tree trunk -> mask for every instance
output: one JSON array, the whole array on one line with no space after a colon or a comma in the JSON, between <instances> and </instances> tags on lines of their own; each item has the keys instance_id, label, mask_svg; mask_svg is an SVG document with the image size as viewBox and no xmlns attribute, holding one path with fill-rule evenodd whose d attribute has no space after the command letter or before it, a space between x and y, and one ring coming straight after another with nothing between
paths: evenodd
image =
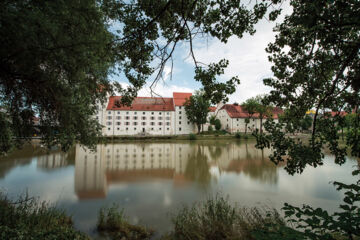
<instances>
[{"instance_id":1,"label":"tree trunk","mask_svg":"<svg viewBox=\"0 0 360 240\"><path fill-rule=\"evenodd\" d=\"M197 124L198 130L198 134L200 134L201 128L201 124L199 124L198 126Z\"/></svg>"},{"instance_id":2,"label":"tree trunk","mask_svg":"<svg viewBox=\"0 0 360 240\"><path fill-rule=\"evenodd\" d=\"M262 120L264 119L260 118L260 133L261 135L263 131L262 130Z\"/></svg>"},{"instance_id":3,"label":"tree trunk","mask_svg":"<svg viewBox=\"0 0 360 240\"><path fill-rule=\"evenodd\" d=\"M247 124L245 124L245 135L247 135Z\"/></svg>"}]
</instances>

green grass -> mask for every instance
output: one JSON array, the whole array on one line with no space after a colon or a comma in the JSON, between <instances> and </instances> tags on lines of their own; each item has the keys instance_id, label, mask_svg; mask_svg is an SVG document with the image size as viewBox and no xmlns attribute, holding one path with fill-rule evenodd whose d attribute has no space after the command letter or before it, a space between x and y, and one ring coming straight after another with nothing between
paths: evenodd
<instances>
[{"instance_id":1,"label":"green grass","mask_svg":"<svg viewBox=\"0 0 360 240\"><path fill-rule=\"evenodd\" d=\"M112 207L106 208L102 208L99 213L97 226L97 230L104 235L106 235L112 239L120 239L143 240L150 239L154 232L153 230L146 228L142 226L134 225L130 224L127 220L123 209L120 209L118 205L113 205Z\"/></svg>"},{"instance_id":2,"label":"green grass","mask_svg":"<svg viewBox=\"0 0 360 240\"><path fill-rule=\"evenodd\" d=\"M264 208L240 208L232 205L227 198L217 194L216 196L205 201L197 203L190 207L183 207L173 218L174 230L161 238L164 240L175 240L196 239L200 240L215 239L229 239L250 240L254 239L254 233L270 223L279 226L285 226L285 223L276 210Z\"/></svg>"},{"instance_id":3,"label":"green grass","mask_svg":"<svg viewBox=\"0 0 360 240\"><path fill-rule=\"evenodd\" d=\"M86 235L74 229L71 217L67 216L64 211L58 209L45 202L42 202L35 198L31 198L26 194L22 196L16 201L12 201L6 197L3 193L0 193L0 239L59 239L89 239Z\"/></svg>"}]
</instances>

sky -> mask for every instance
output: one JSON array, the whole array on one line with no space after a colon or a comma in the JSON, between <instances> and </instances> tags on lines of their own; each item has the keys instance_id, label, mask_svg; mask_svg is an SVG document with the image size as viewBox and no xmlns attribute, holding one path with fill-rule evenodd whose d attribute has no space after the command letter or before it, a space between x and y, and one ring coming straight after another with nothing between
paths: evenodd
<instances>
[{"instance_id":1,"label":"sky","mask_svg":"<svg viewBox=\"0 0 360 240\"><path fill-rule=\"evenodd\" d=\"M271 89L263 84L263 79L272 76L271 68L271 64L268 60L268 55L265 50L268 44L276 39L273 30L276 23L280 23L286 15L291 13L291 7L284 4L282 13L278 18L276 22L270 22L265 19L258 22L255 27L256 31L255 35L244 34L243 38L231 37L226 44L222 43L216 39L196 39L193 47L195 56L197 60L206 64L219 61L224 58L229 60L229 64L225 71L226 72L217 79L224 82L234 76L238 76L240 80L240 85L237 85L235 93L229 96L229 103L242 103L247 99L256 95L268 93ZM164 81L159 81L154 91L159 95L165 97L172 97L172 92L194 92L202 87L200 83L194 80L194 64L192 59L189 55L189 44L183 43L174 52L174 60L172 78L170 78L171 65L166 66L164 70ZM150 96L150 91L149 86L154 77L148 80L147 85L142 88L137 96ZM126 86L128 83L124 77L120 75L118 76L113 76L113 80L117 81Z\"/></svg>"}]
</instances>

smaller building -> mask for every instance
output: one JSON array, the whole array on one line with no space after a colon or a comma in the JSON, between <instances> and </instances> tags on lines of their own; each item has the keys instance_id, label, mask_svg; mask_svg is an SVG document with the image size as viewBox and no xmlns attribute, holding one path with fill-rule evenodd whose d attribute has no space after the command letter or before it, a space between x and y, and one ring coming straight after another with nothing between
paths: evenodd
<instances>
[{"instance_id":1,"label":"smaller building","mask_svg":"<svg viewBox=\"0 0 360 240\"><path fill-rule=\"evenodd\" d=\"M250 117L248 113L241 105L235 104L224 104L218 112L217 117L221 122L222 128L231 133L241 132L245 132L246 126L245 119ZM250 118L250 122L247 126L249 130L253 130L260 127L260 122L259 115L260 114L256 113ZM277 123L279 115L283 113L282 109L275 107L272 111L272 117ZM266 120L266 118L263 118L263 124Z\"/></svg>"}]
</instances>

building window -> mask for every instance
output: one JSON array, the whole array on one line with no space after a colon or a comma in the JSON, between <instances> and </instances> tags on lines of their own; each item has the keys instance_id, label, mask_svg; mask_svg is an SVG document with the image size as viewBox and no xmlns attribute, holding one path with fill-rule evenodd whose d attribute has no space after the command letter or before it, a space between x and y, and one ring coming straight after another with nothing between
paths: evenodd
<instances>
[{"instance_id":1,"label":"building window","mask_svg":"<svg viewBox=\"0 0 360 240\"><path fill-rule=\"evenodd\" d=\"M157 124L161 126L162 124L162 122L160 122Z\"/></svg>"},{"instance_id":2,"label":"building window","mask_svg":"<svg viewBox=\"0 0 360 240\"><path fill-rule=\"evenodd\" d=\"M142 120L146 120L146 117L142 117Z\"/></svg>"},{"instance_id":3,"label":"building window","mask_svg":"<svg viewBox=\"0 0 360 240\"><path fill-rule=\"evenodd\" d=\"M154 130L154 128L151 128L151 130Z\"/></svg>"},{"instance_id":4,"label":"building window","mask_svg":"<svg viewBox=\"0 0 360 240\"><path fill-rule=\"evenodd\" d=\"M107 122L107 125L112 125L112 122Z\"/></svg>"},{"instance_id":5,"label":"building window","mask_svg":"<svg viewBox=\"0 0 360 240\"><path fill-rule=\"evenodd\" d=\"M156 118L152 116L152 117L149 118L152 120L154 120Z\"/></svg>"},{"instance_id":6,"label":"building window","mask_svg":"<svg viewBox=\"0 0 360 240\"><path fill-rule=\"evenodd\" d=\"M117 116L116 119L119 120L121 119L121 116Z\"/></svg>"},{"instance_id":7,"label":"building window","mask_svg":"<svg viewBox=\"0 0 360 240\"><path fill-rule=\"evenodd\" d=\"M136 127L133 129L136 130Z\"/></svg>"},{"instance_id":8,"label":"building window","mask_svg":"<svg viewBox=\"0 0 360 240\"><path fill-rule=\"evenodd\" d=\"M120 130L120 128L117 128L117 130Z\"/></svg>"},{"instance_id":9,"label":"building window","mask_svg":"<svg viewBox=\"0 0 360 240\"><path fill-rule=\"evenodd\" d=\"M136 120L137 120L137 116L134 116L133 119Z\"/></svg>"},{"instance_id":10,"label":"building window","mask_svg":"<svg viewBox=\"0 0 360 240\"><path fill-rule=\"evenodd\" d=\"M108 111L108 114L111 114L111 111Z\"/></svg>"},{"instance_id":11,"label":"building window","mask_svg":"<svg viewBox=\"0 0 360 240\"><path fill-rule=\"evenodd\" d=\"M116 122L116 125L121 125L121 122Z\"/></svg>"},{"instance_id":12,"label":"building window","mask_svg":"<svg viewBox=\"0 0 360 240\"><path fill-rule=\"evenodd\" d=\"M181 115L180 117L179 115L179 119L182 119Z\"/></svg>"},{"instance_id":13,"label":"building window","mask_svg":"<svg viewBox=\"0 0 360 240\"><path fill-rule=\"evenodd\" d=\"M108 116L107 119L110 120L112 119L112 116Z\"/></svg>"},{"instance_id":14,"label":"building window","mask_svg":"<svg viewBox=\"0 0 360 240\"><path fill-rule=\"evenodd\" d=\"M128 127L126 127L126 132L128 129Z\"/></svg>"},{"instance_id":15,"label":"building window","mask_svg":"<svg viewBox=\"0 0 360 240\"><path fill-rule=\"evenodd\" d=\"M131 118L128 116L126 116L125 119L128 120Z\"/></svg>"},{"instance_id":16,"label":"building window","mask_svg":"<svg viewBox=\"0 0 360 240\"><path fill-rule=\"evenodd\" d=\"M152 126L156 124L154 122L150 122L150 126L151 124Z\"/></svg>"},{"instance_id":17,"label":"building window","mask_svg":"<svg viewBox=\"0 0 360 240\"><path fill-rule=\"evenodd\" d=\"M179 121L179 125L181 125L181 121Z\"/></svg>"},{"instance_id":18,"label":"building window","mask_svg":"<svg viewBox=\"0 0 360 240\"><path fill-rule=\"evenodd\" d=\"M125 122L125 125L130 125L130 123L129 122Z\"/></svg>"},{"instance_id":19,"label":"building window","mask_svg":"<svg viewBox=\"0 0 360 240\"><path fill-rule=\"evenodd\" d=\"M170 120L170 117L166 117L166 120Z\"/></svg>"},{"instance_id":20,"label":"building window","mask_svg":"<svg viewBox=\"0 0 360 240\"><path fill-rule=\"evenodd\" d=\"M180 114L183 112L179 111L179 115Z\"/></svg>"},{"instance_id":21,"label":"building window","mask_svg":"<svg viewBox=\"0 0 360 240\"><path fill-rule=\"evenodd\" d=\"M166 125L169 126L170 126L170 122L166 122Z\"/></svg>"},{"instance_id":22,"label":"building window","mask_svg":"<svg viewBox=\"0 0 360 240\"><path fill-rule=\"evenodd\" d=\"M158 117L158 120L162 120L162 117Z\"/></svg>"},{"instance_id":23,"label":"building window","mask_svg":"<svg viewBox=\"0 0 360 240\"><path fill-rule=\"evenodd\" d=\"M168 113L167 111L167 115L170 115L169 111Z\"/></svg>"},{"instance_id":24,"label":"building window","mask_svg":"<svg viewBox=\"0 0 360 240\"><path fill-rule=\"evenodd\" d=\"M137 122L133 122L133 125L137 125Z\"/></svg>"},{"instance_id":25,"label":"building window","mask_svg":"<svg viewBox=\"0 0 360 240\"><path fill-rule=\"evenodd\" d=\"M129 113L130 112L126 112L127 116Z\"/></svg>"},{"instance_id":26,"label":"building window","mask_svg":"<svg viewBox=\"0 0 360 240\"><path fill-rule=\"evenodd\" d=\"M179 128L179 131L181 131L181 128Z\"/></svg>"},{"instance_id":27,"label":"building window","mask_svg":"<svg viewBox=\"0 0 360 240\"><path fill-rule=\"evenodd\" d=\"M190 123L188 120L187 124L189 125Z\"/></svg>"},{"instance_id":28,"label":"building window","mask_svg":"<svg viewBox=\"0 0 360 240\"><path fill-rule=\"evenodd\" d=\"M142 125L145 126L146 124L146 122L142 122Z\"/></svg>"},{"instance_id":29,"label":"building window","mask_svg":"<svg viewBox=\"0 0 360 240\"><path fill-rule=\"evenodd\" d=\"M154 112L151 112L152 115L154 115Z\"/></svg>"},{"instance_id":30,"label":"building window","mask_svg":"<svg viewBox=\"0 0 360 240\"><path fill-rule=\"evenodd\" d=\"M166 129L169 130L169 128Z\"/></svg>"},{"instance_id":31,"label":"building window","mask_svg":"<svg viewBox=\"0 0 360 240\"><path fill-rule=\"evenodd\" d=\"M118 111L117 114L120 114L120 111Z\"/></svg>"},{"instance_id":32,"label":"building window","mask_svg":"<svg viewBox=\"0 0 360 240\"><path fill-rule=\"evenodd\" d=\"M179 110L180 109L183 107L179 106ZM181 113L181 112L180 111L180 113Z\"/></svg>"},{"instance_id":33,"label":"building window","mask_svg":"<svg viewBox=\"0 0 360 240\"><path fill-rule=\"evenodd\" d=\"M162 115L162 112L159 112L159 115Z\"/></svg>"},{"instance_id":34,"label":"building window","mask_svg":"<svg viewBox=\"0 0 360 240\"><path fill-rule=\"evenodd\" d=\"M111 128L108 128L108 130L111 130Z\"/></svg>"},{"instance_id":35,"label":"building window","mask_svg":"<svg viewBox=\"0 0 360 240\"><path fill-rule=\"evenodd\" d=\"M99 118L97 115L96 117L97 121Z\"/></svg>"},{"instance_id":36,"label":"building window","mask_svg":"<svg viewBox=\"0 0 360 240\"><path fill-rule=\"evenodd\" d=\"M159 130L162 130L162 128L159 128Z\"/></svg>"}]
</instances>

